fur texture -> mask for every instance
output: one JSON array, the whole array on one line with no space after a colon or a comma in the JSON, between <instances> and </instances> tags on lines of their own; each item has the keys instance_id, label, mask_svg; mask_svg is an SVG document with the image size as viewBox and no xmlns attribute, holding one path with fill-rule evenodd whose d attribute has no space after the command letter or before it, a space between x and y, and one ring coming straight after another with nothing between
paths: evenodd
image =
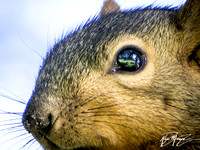
<instances>
[{"instance_id":1,"label":"fur texture","mask_svg":"<svg viewBox=\"0 0 200 150\"><path fill-rule=\"evenodd\" d=\"M200 102L200 67L199 63L200 26L200 0L188 0L184 6L179 9L172 9L148 8L125 11L119 11L120 9L114 1L108 0L104 5L100 16L94 19L83 27L65 37L54 46L52 50L48 53L39 74L34 91L27 106L23 116L23 123L25 127L45 149L51 150L56 149L60 150L79 149L161 149L196 149L200 148ZM115 67L116 56L122 48L127 46L135 46L141 49L146 55L146 62L144 68L137 72L124 72L112 71ZM172 143L160 148L163 134L177 131L179 136L189 134L192 140L180 146L172 146Z\"/></svg>"}]
</instances>

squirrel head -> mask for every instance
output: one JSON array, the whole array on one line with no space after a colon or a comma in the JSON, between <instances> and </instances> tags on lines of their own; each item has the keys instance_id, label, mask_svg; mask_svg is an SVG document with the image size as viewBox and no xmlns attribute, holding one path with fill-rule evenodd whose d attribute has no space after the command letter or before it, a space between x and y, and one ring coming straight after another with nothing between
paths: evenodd
<instances>
[{"instance_id":1,"label":"squirrel head","mask_svg":"<svg viewBox=\"0 0 200 150\"><path fill-rule=\"evenodd\" d=\"M25 127L41 144L46 149L76 149L80 148L91 149L130 149L155 148L160 146L160 140L164 133L172 132L177 132L182 135L189 133L195 138L200 134L199 120L200 114L200 33L200 0L188 0L183 6L178 9L162 8L140 8L133 10L121 11L119 5L112 0L106 0L101 10L100 15L71 34L67 35L54 46L47 55L39 74L35 88L24 113L23 118L23 123ZM199 145L199 141L194 141L198 143L186 143L184 148L190 147L189 144L194 146Z\"/></svg>"}]
</instances>

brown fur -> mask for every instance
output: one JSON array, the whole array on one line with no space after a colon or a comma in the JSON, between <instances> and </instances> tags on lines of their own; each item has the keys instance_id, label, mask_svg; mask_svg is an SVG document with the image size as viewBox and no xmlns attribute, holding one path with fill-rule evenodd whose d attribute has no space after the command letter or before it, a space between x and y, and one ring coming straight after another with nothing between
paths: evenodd
<instances>
[{"instance_id":1,"label":"brown fur","mask_svg":"<svg viewBox=\"0 0 200 150\"><path fill-rule=\"evenodd\" d=\"M114 2L116 1L111 0L108 0L104 1L104 3L100 13L100 16L102 16L112 12L120 12L120 8L118 4L116 3Z\"/></svg>"},{"instance_id":2,"label":"brown fur","mask_svg":"<svg viewBox=\"0 0 200 150\"><path fill-rule=\"evenodd\" d=\"M135 25L133 30L129 31L128 28L116 27L117 31L110 32L115 29L115 24L121 20L115 22L116 17L121 15L117 4L114 1L110 0L105 2L102 10L100 20L105 22L97 24L98 19L72 34L57 44L47 57L40 72L36 85L36 87L24 113L23 119L23 123L25 127L41 144L46 149L60 149L58 150L83 148L88 149L196 149L200 148L200 71L200 35L200 0L188 0L185 5L178 10L166 10L152 9L144 11L142 15L147 16L144 20L139 20L140 26ZM119 50L126 45L135 45L145 52L147 60L145 67L140 71L135 73L125 72L112 72L113 62ZM169 132L178 132L179 136L187 134L191 134L190 139L197 139L184 144L181 147L170 144L160 148L160 141L164 134ZM102 29L109 28L108 32L104 33ZM155 17L149 18L148 14L153 14ZM109 26L113 19L114 23L111 27ZM103 26L96 31L96 27ZM128 17L126 21L131 21ZM100 32L95 37L96 32ZM143 10L135 10L139 12Z\"/></svg>"}]
</instances>

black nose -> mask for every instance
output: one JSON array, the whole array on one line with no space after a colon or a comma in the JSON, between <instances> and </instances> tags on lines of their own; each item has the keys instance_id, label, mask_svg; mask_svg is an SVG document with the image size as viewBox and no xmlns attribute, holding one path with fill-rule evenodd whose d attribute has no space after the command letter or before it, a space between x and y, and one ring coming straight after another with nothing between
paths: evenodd
<instances>
[{"instance_id":1,"label":"black nose","mask_svg":"<svg viewBox=\"0 0 200 150\"><path fill-rule=\"evenodd\" d=\"M42 116L42 117L37 114L26 114L26 112L23 116L23 124L27 131L32 133L37 132L43 135L49 134L48 133L50 130L52 126L52 114L50 113L45 116L46 117Z\"/></svg>"}]
</instances>

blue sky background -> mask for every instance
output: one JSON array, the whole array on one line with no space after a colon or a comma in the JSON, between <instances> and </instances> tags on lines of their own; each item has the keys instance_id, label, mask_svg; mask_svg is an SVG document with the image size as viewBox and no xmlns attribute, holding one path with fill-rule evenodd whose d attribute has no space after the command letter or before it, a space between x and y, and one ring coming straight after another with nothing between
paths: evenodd
<instances>
[{"instance_id":1,"label":"blue sky background","mask_svg":"<svg viewBox=\"0 0 200 150\"><path fill-rule=\"evenodd\" d=\"M17 1L13 0L0 0L0 95L9 96L16 99L22 98L23 100L27 101L31 95L37 76L39 68L42 63L42 57L45 57L46 53L61 36L63 33L67 33L74 29L79 25L87 21L87 19L97 15L102 6L103 0L30 0L21 0ZM185 2L185 0L120 0L116 0L123 10L137 6L146 6L152 4L162 6L170 5L175 6L179 6ZM0 110L20 112L24 110L25 105L21 105L0 96ZM20 143L15 139L8 141L8 139L17 136L14 134L1 137L4 133L0 131L0 146L2 150L13 149L19 149L21 145L15 144L15 142ZM6 126L2 126L2 120L9 119L8 115L0 115L0 130ZM32 150L37 147L32 146ZM4 143L5 141L9 142ZM22 143L22 145L26 143Z\"/></svg>"}]
</instances>

